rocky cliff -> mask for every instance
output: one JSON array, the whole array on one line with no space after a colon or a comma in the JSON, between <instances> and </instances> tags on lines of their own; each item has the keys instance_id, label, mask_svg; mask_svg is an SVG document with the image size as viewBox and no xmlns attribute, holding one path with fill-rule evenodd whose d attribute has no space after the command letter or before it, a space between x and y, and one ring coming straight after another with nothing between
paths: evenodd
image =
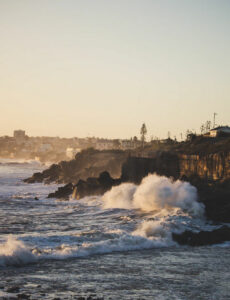
<instances>
[{"instance_id":1,"label":"rocky cliff","mask_svg":"<svg viewBox=\"0 0 230 300\"><path fill-rule=\"evenodd\" d=\"M185 176L189 178L195 175L202 179L206 180L210 182L223 182L230 179L230 151L228 152L221 152L212 154L204 155L188 155L182 154L178 156L179 164L180 176Z\"/></svg>"},{"instance_id":2,"label":"rocky cliff","mask_svg":"<svg viewBox=\"0 0 230 300\"><path fill-rule=\"evenodd\" d=\"M122 166L122 181L129 181L139 183L141 179L150 173L155 173L176 179L182 179L194 182L197 181L205 182L208 184L223 184L230 179L230 152L221 152L213 154L203 155L185 154L166 152L161 152L155 154L152 158L129 157Z\"/></svg>"},{"instance_id":3,"label":"rocky cliff","mask_svg":"<svg viewBox=\"0 0 230 300\"><path fill-rule=\"evenodd\" d=\"M121 175L121 169L122 165L128 157L128 152L116 150L99 151L92 149L87 149L76 155L75 159L70 161L62 161L58 164L54 164L49 168L42 172L33 174L33 176L24 180L24 181L28 183L41 182L49 183L53 182L62 183L71 183L76 184L80 179L85 180L89 177L98 177L102 171L108 171L113 178L119 178Z\"/></svg>"}]
</instances>

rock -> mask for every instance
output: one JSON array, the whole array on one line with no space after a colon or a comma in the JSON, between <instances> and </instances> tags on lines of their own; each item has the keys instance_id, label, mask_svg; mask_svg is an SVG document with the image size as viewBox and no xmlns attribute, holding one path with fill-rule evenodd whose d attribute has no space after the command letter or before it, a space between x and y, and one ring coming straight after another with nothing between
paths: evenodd
<instances>
[{"instance_id":1,"label":"rock","mask_svg":"<svg viewBox=\"0 0 230 300\"><path fill-rule=\"evenodd\" d=\"M11 293L15 293L19 292L20 288L17 286L11 286L13 287L9 287L5 289L6 292Z\"/></svg>"},{"instance_id":2,"label":"rock","mask_svg":"<svg viewBox=\"0 0 230 300\"><path fill-rule=\"evenodd\" d=\"M18 294L17 297L18 300L21 299L19 300L26 299L30 299L30 295L29 295L22 293L23 294Z\"/></svg>"},{"instance_id":3,"label":"rock","mask_svg":"<svg viewBox=\"0 0 230 300\"><path fill-rule=\"evenodd\" d=\"M117 185L121 183L121 179L113 179L108 172L105 171L100 174L98 178L89 177L86 181L80 180L78 182L74 188L73 195L77 200L86 196L99 195L103 194L107 191L113 186Z\"/></svg>"},{"instance_id":4,"label":"rock","mask_svg":"<svg viewBox=\"0 0 230 300\"><path fill-rule=\"evenodd\" d=\"M60 198L67 199L73 192L73 184L71 183L68 184L62 187L59 187L58 190L53 193L50 193L48 196L48 198Z\"/></svg>"},{"instance_id":5,"label":"rock","mask_svg":"<svg viewBox=\"0 0 230 300\"><path fill-rule=\"evenodd\" d=\"M80 179L85 180L90 177L98 177L102 171L107 170L113 177L117 178L121 176L121 167L123 163L126 159L128 155L128 151L116 150L106 150L100 151L93 149L85 149L76 155L75 159L68 161L62 161L58 164L54 164L46 170L42 172L33 174L32 176L23 181L29 183L42 182L49 183L53 182L66 184L70 182L76 184Z\"/></svg>"},{"instance_id":6,"label":"rock","mask_svg":"<svg viewBox=\"0 0 230 300\"><path fill-rule=\"evenodd\" d=\"M211 231L202 231L198 233L195 233L191 231L186 231L180 234L173 233L172 236L175 241L181 245L198 246L200 246L218 244L222 243L226 241L230 241L230 228L227 226L222 226L221 228Z\"/></svg>"},{"instance_id":7,"label":"rock","mask_svg":"<svg viewBox=\"0 0 230 300\"><path fill-rule=\"evenodd\" d=\"M23 181L27 183L31 183L42 182L43 180L43 174L39 172L38 172L36 173L35 173L30 177L23 180Z\"/></svg>"}]
</instances>

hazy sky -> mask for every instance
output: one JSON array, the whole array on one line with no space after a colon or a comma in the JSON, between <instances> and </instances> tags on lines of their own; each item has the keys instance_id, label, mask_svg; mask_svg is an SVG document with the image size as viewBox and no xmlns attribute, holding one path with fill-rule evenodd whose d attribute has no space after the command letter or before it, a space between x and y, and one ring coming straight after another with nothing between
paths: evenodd
<instances>
[{"instance_id":1,"label":"hazy sky","mask_svg":"<svg viewBox=\"0 0 230 300\"><path fill-rule=\"evenodd\" d=\"M45 135L54 136L93 136L117 138L127 138L139 134L141 123L146 122L149 135L165 138L168 131L177 136L188 129L199 129L202 122L213 118L213 113L218 112L217 124L230 124L230 0L68 0L0 0L0 101L1 105L0 128L0 135L12 135L13 129L25 129L29 136Z\"/></svg>"}]
</instances>

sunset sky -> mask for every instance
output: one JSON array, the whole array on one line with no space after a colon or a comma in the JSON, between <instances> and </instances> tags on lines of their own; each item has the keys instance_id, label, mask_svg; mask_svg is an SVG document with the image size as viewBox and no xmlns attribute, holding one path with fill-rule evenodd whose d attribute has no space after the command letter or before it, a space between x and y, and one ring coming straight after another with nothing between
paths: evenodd
<instances>
[{"instance_id":1,"label":"sunset sky","mask_svg":"<svg viewBox=\"0 0 230 300\"><path fill-rule=\"evenodd\" d=\"M0 135L12 135L13 129L23 129L31 136L45 136L79 137L92 136L114 138L128 138L139 134L141 123L146 122L149 138L151 135L166 138L168 130L177 137L188 129L199 130L201 124L210 118L212 122L214 112L218 113L217 124L230 124L230 0L99 0L33 0L0 0L0 98L1 104Z\"/></svg>"}]
</instances>

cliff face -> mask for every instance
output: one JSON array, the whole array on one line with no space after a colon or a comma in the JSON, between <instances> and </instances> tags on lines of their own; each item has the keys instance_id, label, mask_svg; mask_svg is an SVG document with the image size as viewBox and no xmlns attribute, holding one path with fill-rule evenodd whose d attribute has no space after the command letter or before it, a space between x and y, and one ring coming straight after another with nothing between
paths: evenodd
<instances>
[{"instance_id":1,"label":"cliff face","mask_svg":"<svg viewBox=\"0 0 230 300\"><path fill-rule=\"evenodd\" d=\"M155 173L175 179L179 179L180 178L188 180L194 180L194 178L203 181L211 183L219 182L221 183L227 180L230 180L230 152L224 154L223 152L201 156L197 155L189 155L166 152L155 154L155 157L149 158L130 157L122 166L122 181L129 181L139 183L141 179L150 173Z\"/></svg>"},{"instance_id":2,"label":"cliff face","mask_svg":"<svg viewBox=\"0 0 230 300\"><path fill-rule=\"evenodd\" d=\"M230 179L230 152L226 153L221 152L219 153L211 154L203 156L197 155L179 155L179 162L180 176L182 177L183 175L189 178L195 175L201 179L211 182L219 181L222 182Z\"/></svg>"},{"instance_id":3,"label":"cliff face","mask_svg":"<svg viewBox=\"0 0 230 300\"><path fill-rule=\"evenodd\" d=\"M156 173L159 175L163 175L168 177L179 178L180 173L178 155L168 152L162 152L160 153L156 153L155 157L149 158L135 157L131 157L126 160L122 167L122 181L127 182L125 181L130 181L136 183L140 183L143 177L147 176L150 173Z\"/></svg>"}]
</instances>

